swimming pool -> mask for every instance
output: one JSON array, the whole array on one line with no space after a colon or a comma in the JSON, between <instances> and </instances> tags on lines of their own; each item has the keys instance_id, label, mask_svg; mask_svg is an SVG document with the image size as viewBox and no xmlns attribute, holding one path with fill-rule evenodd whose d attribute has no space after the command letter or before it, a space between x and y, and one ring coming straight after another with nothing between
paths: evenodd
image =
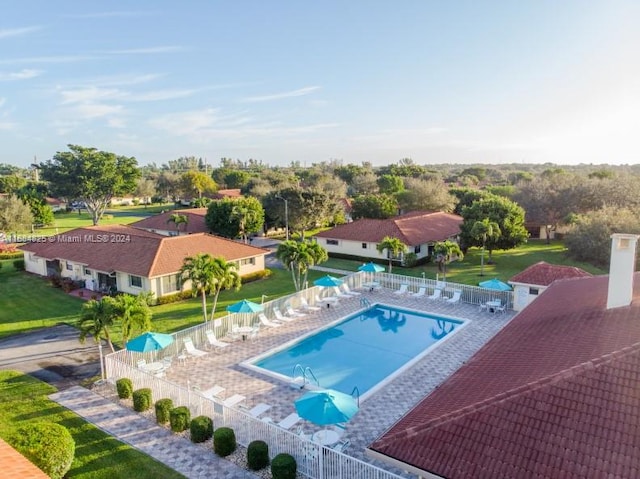
<instances>
[{"instance_id":1,"label":"swimming pool","mask_svg":"<svg viewBox=\"0 0 640 479\"><path fill-rule=\"evenodd\" d=\"M313 385L316 377L321 388L331 388L350 394L357 388L362 399L421 358L434 345L456 331L464 324L464 320L442 317L382 304L376 304L323 329L312 333L248 361L245 366L290 382L294 376L309 368L314 375L306 374Z\"/></svg>"}]
</instances>

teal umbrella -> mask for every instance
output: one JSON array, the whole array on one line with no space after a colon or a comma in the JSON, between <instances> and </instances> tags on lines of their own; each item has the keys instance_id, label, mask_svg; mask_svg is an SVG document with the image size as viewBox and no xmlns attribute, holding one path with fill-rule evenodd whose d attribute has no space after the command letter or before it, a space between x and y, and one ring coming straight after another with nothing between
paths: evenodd
<instances>
[{"instance_id":1,"label":"teal umbrella","mask_svg":"<svg viewBox=\"0 0 640 479\"><path fill-rule=\"evenodd\" d=\"M349 395L332 389L327 389L323 390L316 390L308 392L295 401L295 407L298 415L303 418L315 424L322 425L326 425L347 422L358 410L358 405L356 399Z\"/></svg>"},{"instance_id":2,"label":"teal umbrella","mask_svg":"<svg viewBox=\"0 0 640 479\"><path fill-rule=\"evenodd\" d=\"M147 352L161 350L165 348L174 342L174 339L172 335L168 334L152 332L147 332L127 342L126 347L127 351L142 352Z\"/></svg>"},{"instance_id":3,"label":"teal umbrella","mask_svg":"<svg viewBox=\"0 0 640 479\"><path fill-rule=\"evenodd\" d=\"M257 303L244 299L242 301L233 304L227 307L227 311L235 313L251 313L263 311L263 306Z\"/></svg>"},{"instance_id":4,"label":"teal umbrella","mask_svg":"<svg viewBox=\"0 0 640 479\"><path fill-rule=\"evenodd\" d=\"M479 283L479 286L483 288L488 289L499 291L511 291L512 289L510 285L494 277L493 279L485 281Z\"/></svg>"},{"instance_id":5,"label":"teal umbrella","mask_svg":"<svg viewBox=\"0 0 640 479\"><path fill-rule=\"evenodd\" d=\"M330 275L326 275L314 281L314 285L324 287L333 287L340 286L343 282L343 280Z\"/></svg>"},{"instance_id":6,"label":"teal umbrella","mask_svg":"<svg viewBox=\"0 0 640 479\"><path fill-rule=\"evenodd\" d=\"M370 262L368 263L364 264L359 267L358 270L362 272L382 272L386 270L383 266Z\"/></svg>"}]
</instances>

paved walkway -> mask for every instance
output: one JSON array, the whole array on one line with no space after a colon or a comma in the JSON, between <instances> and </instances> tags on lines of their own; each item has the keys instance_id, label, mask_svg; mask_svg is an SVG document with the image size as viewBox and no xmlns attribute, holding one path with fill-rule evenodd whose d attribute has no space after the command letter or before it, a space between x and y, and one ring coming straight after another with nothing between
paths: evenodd
<instances>
[{"instance_id":1,"label":"paved walkway","mask_svg":"<svg viewBox=\"0 0 640 479\"><path fill-rule=\"evenodd\" d=\"M253 479L259 477L217 456L212 451L208 451L184 438L177 435L132 411L80 386L76 386L51 395L50 398L92 423L107 433L145 453L188 478L199 479L219 478L230 479Z\"/></svg>"}]
</instances>

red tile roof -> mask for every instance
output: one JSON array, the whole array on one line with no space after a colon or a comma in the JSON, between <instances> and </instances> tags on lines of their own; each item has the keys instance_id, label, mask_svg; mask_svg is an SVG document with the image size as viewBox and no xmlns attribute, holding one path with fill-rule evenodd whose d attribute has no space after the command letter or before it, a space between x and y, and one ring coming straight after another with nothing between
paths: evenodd
<instances>
[{"instance_id":1,"label":"red tile roof","mask_svg":"<svg viewBox=\"0 0 640 479\"><path fill-rule=\"evenodd\" d=\"M171 237L149 232L142 229L120 225L108 225L80 228L52 237L47 242L25 244L20 249L50 260L57 259L66 260L83 264L88 268L106 272L119 271L146 277L155 277L178 272L185 257L201 253L208 253L214 256L222 256L228 261L243 259L268 254L267 250L203 233Z\"/></svg>"},{"instance_id":2,"label":"red tile roof","mask_svg":"<svg viewBox=\"0 0 640 479\"><path fill-rule=\"evenodd\" d=\"M579 268L575 267L559 265L554 265L541 261L527 268L510 279L510 282L544 286L548 286L554 281L560 279L565 279L591 276L591 274Z\"/></svg>"},{"instance_id":3,"label":"red tile roof","mask_svg":"<svg viewBox=\"0 0 640 479\"><path fill-rule=\"evenodd\" d=\"M330 230L320 232L316 236L322 238L338 239L355 241L380 242L386 236L398 238L407 245L412 246L432 242L445 240L460 233L460 225L463 220L461 216L440 212L428 212L418 211L383 220L375 219L360 219L348 224L340 225Z\"/></svg>"},{"instance_id":4,"label":"red tile roof","mask_svg":"<svg viewBox=\"0 0 640 479\"><path fill-rule=\"evenodd\" d=\"M640 287L635 288L632 306L605 310L608 275L556 281L450 378L370 446L372 450L446 478L530 478L637 477L640 473L640 343ZM640 275L636 274L635 285L640 284Z\"/></svg>"},{"instance_id":5,"label":"red tile roof","mask_svg":"<svg viewBox=\"0 0 640 479\"><path fill-rule=\"evenodd\" d=\"M186 225L180 224L179 232L185 232L190 234L195 233L205 233L210 232L205 223L205 216L207 212L207 208L193 208L189 209L183 209L173 210L146 218L130 224L135 227L152 230L172 231L176 231L177 228L175 224L169 220L173 214L187 215L188 221Z\"/></svg>"}]
</instances>

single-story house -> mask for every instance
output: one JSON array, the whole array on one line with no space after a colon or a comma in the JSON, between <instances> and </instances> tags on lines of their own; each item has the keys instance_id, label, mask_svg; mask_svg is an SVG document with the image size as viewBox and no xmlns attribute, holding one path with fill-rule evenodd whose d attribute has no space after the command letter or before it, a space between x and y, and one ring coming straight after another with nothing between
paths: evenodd
<instances>
[{"instance_id":1,"label":"single-story house","mask_svg":"<svg viewBox=\"0 0 640 479\"><path fill-rule=\"evenodd\" d=\"M204 233L179 236L166 236L130 226L118 225L98 226L80 228L44 239L40 242L27 243L20 248L24 253L26 271L43 276L56 274L84 282L87 289L104 291L110 289L133 294L152 292L158 297L180 291L179 271L183 264L184 258L201 253L224 257L228 262L235 262L238 266L237 271L242 276L264 270L266 250ZM190 289L190 284L183 284L181 289Z\"/></svg>"},{"instance_id":2,"label":"single-story house","mask_svg":"<svg viewBox=\"0 0 640 479\"><path fill-rule=\"evenodd\" d=\"M65 211L66 209L67 203L63 200L57 198L47 197L45 199L46 204L51 207L52 212Z\"/></svg>"},{"instance_id":3,"label":"single-story house","mask_svg":"<svg viewBox=\"0 0 640 479\"><path fill-rule=\"evenodd\" d=\"M593 276L580 268L570 266L558 265L554 265L541 261L516 274L509 281L513 288L514 294L514 300L513 309L519 311L523 309L535 299L555 280Z\"/></svg>"},{"instance_id":4,"label":"single-story house","mask_svg":"<svg viewBox=\"0 0 640 479\"><path fill-rule=\"evenodd\" d=\"M183 209L172 210L145 218L131 224L131 226L167 236L185 235L197 233L209 233L210 231L205 222L205 217L207 212L207 208L189 208ZM187 219L187 223L176 224L170 220L173 214L184 215Z\"/></svg>"},{"instance_id":5,"label":"single-story house","mask_svg":"<svg viewBox=\"0 0 640 479\"><path fill-rule=\"evenodd\" d=\"M370 219L364 218L318 233L315 237L318 243L326 249L329 254L340 254L377 260L387 260L386 252L380 253L376 250L377 245L387 236L397 238L408 246L408 251L416 254L418 260L425 258L431 254L433 246L437 242L456 239L460 232L460 226L463 220L462 216L441 212L435 212L415 211L387 219Z\"/></svg>"},{"instance_id":6,"label":"single-story house","mask_svg":"<svg viewBox=\"0 0 640 479\"><path fill-rule=\"evenodd\" d=\"M634 272L637 235L612 235L612 252L610 274L556 280L533 302L516 316L491 340L456 372L368 447L367 452L370 456L390 463L422 478L474 479L515 478L596 478L609 477L630 478L640 476L640 393L640 273Z\"/></svg>"}]
</instances>

